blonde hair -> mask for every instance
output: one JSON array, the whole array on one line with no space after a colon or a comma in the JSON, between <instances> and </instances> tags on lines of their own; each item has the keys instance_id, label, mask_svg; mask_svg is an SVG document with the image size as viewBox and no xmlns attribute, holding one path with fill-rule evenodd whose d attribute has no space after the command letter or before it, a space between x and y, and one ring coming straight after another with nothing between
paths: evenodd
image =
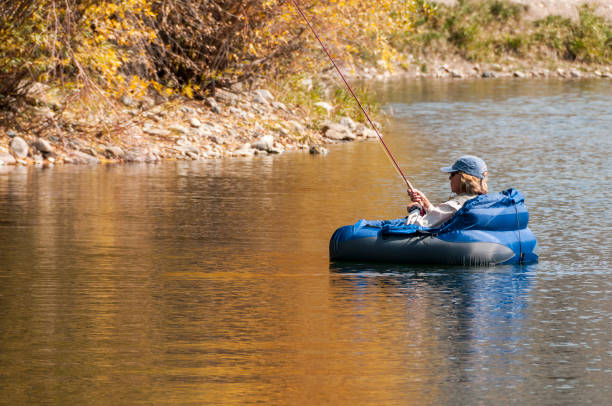
<instances>
[{"instance_id":1,"label":"blonde hair","mask_svg":"<svg viewBox=\"0 0 612 406\"><path fill-rule=\"evenodd\" d=\"M485 172L482 179L465 173L461 171L457 171L460 176L460 185L461 193L465 193L471 195L480 195L488 193L488 187L486 182L487 178L487 172Z\"/></svg>"}]
</instances>

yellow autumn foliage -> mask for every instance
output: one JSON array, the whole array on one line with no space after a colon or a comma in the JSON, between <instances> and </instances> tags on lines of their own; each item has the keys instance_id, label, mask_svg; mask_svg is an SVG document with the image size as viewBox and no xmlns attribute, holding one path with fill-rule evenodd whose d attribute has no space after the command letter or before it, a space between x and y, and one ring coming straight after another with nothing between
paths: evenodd
<instances>
[{"instance_id":1,"label":"yellow autumn foliage","mask_svg":"<svg viewBox=\"0 0 612 406\"><path fill-rule=\"evenodd\" d=\"M142 95L151 90L161 93L180 93L188 97L195 97L218 86L225 86L237 81L249 81L268 76L274 76L322 67L323 62L318 47L290 0L219 0L215 2L191 0L4 0L0 4L0 105L25 89L32 81L55 83L68 88L93 87L105 94L116 97L122 94ZM389 36L410 30L415 17L432 14L434 9L424 0L316 0L308 2L297 0L334 54L349 65L357 58L383 65L397 56L388 43Z\"/></svg>"}]
</instances>

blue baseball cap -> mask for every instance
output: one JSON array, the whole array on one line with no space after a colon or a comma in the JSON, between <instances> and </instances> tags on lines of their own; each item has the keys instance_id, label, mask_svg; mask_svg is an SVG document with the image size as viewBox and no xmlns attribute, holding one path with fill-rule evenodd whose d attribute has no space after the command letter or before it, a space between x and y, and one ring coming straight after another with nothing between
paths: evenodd
<instances>
[{"instance_id":1,"label":"blue baseball cap","mask_svg":"<svg viewBox=\"0 0 612 406\"><path fill-rule=\"evenodd\" d=\"M459 158L453 165L449 167L442 167L440 171L450 173L460 171L473 176L483 179L487 170L485 162L481 159L475 156L470 155L466 155Z\"/></svg>"}]
</instances>

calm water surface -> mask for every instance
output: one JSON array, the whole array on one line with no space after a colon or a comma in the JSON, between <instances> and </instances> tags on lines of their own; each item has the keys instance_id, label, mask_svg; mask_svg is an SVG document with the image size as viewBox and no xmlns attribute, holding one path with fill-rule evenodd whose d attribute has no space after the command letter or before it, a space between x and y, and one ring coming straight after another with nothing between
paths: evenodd
<instances>
[{"instance_id":1,"label":"calm water surface","mask_svg":"<svg viewBox=\"0 0 612 406\"><path fill-rule=\"evenodd\" d=\"M0 404L182 404L532 404L542 405L609 404L612 388L612 311L611 228L612 81L483 81L450 82L396 82L378 86L379 98L393 113L386 126L386 138L412 182L435 202L448 197L448 179L437 170L465 152L477 154L489 163L491 191L514 187L524 192L531 214L530 226L538 237L540 264L521 267L470 268L328 263L327 243L335 227L364 219L401 218L408 202L401 181L375 141L334 146L326 157L295 154L242 160L93 167L20 168L0 170Z\"/></svg>"}]
</instances>

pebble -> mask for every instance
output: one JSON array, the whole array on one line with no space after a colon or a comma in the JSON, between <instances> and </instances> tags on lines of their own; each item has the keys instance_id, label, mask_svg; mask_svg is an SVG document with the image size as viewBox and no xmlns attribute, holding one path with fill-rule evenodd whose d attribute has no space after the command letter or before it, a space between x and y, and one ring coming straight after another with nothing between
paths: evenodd
<instances>
[{"instance_id":1,"label":"pebble","mask_svg":"<svg viewBox=\"0 0 612 406\"><path fill-rule=\"evenodd\" d=\"M13 138L19 135L18 134L16 131L12 130L8 130L6 133L7 136L11 138Z\"/></svg>"},{"instance_id":2,"label":"pebble","mask_svg":"<svg viewBox=\"0 0 612 406\"><path fill-rule=\"evenodd\" d=\"M206 103L210 106L212 111L217 114L221 114L221 110L217 103L215 99L211 97L207 97L209 98L206 98Z\"/></svg>"},{"instance_id":3,"label":"pebble","mask_svg":"<svg viewBox=\"0 0 612 406\"><path fill-rule=\"evenodd\" d=\"M193 117L190 120L190 125L195 128L199 128L202 124L201 123L197 118Z\"/></svg>"},{"instance_id":4,"label":"pebble","mask_svg":"<svg viewBox=\"0 0 612 406\"><path fill-rule=\"evenodd\" d=\"M194 108L187 106L183 106L179 109L184 113L191 114L195 114L196 112Z\"/></svg>"}]
</instances>

